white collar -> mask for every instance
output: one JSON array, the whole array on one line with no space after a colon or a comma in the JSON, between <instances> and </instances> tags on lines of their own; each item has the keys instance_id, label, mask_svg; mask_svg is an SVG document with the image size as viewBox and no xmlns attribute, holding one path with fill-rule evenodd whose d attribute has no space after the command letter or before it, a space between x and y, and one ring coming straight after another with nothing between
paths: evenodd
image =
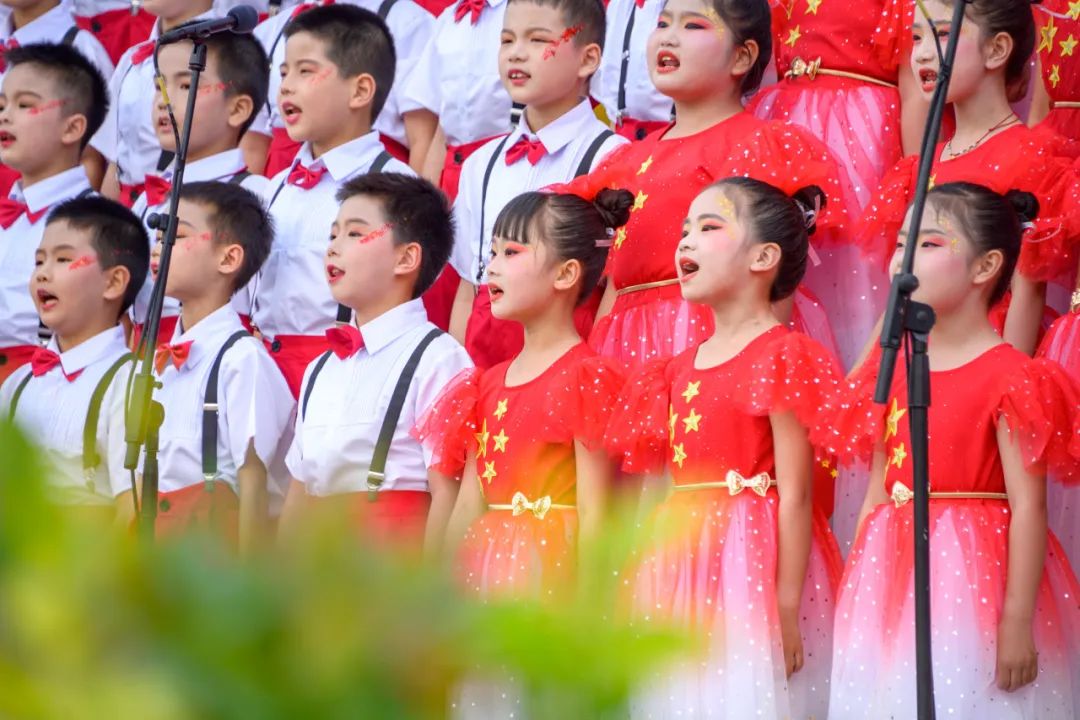
<instances>
[{"instance_id":1,"label":"white collar","mask_svg":"<svg viewBox=\"0 0 1080 720\"><path fill-rule=\"evenodd\" d=\"M326 168L335 182L342 182L356 173L358 169L370 165L384 148L377 132L371 131L365 134L327 151L317 159L313 159L310 142L305 142L297 155L297 161L310 169L321 166Z\"/></svg>"},{"instance_id":2,"label":"white collar","mask_svg":"<svg viewBox=\"0 0 1080 720\"><path fill-rule=\"evenodd\" d=\"M91 188L87 175L83 166L79 165L40 181L29 187L23 188L20 180L13 186L10 194L13 198L23 200L31 212L37 213L58 203L72 198Z\"/></svg>"},{"instance_id":3,"label":"white collar","mask_svg":"<svg viewBox=\"0 0 1080 720\"><path fill-rule=\"evenodd\" d=\"M364 341L365 350L370 354L375 354L411 330L427 322L427 314L421 299L414 299L395 307L366 323L359 328Z\"/></svg>"},{"instance_id":4,"label":"white collar","mask_svg":"<svg viewBox=\"0 0 1080 720\"><path fill-rule=\"evenodd\" d=\"M92 364L102 359L123 353L126 349L125 337L123 328L117 325L93 336L76 346L60 354L59 349L55 336L50 341L48 347L55 352L59 353L62 370L68 376L83 370Z\"/></svg>"},{"instance_id":5,"label":"white collar","mask_svg":"<svg viewBox=\"0 0 1080 720\"><path fill-rule=\"evenodd\" d=\"M197 366L206 358L213 358L230 335L243 328L234 309L228 303L211 313L197 323L192 328L185 330L181 327L182 321L178 321L170 344L174 345L190 341L193 342L187 361L183 367L192 368Z\"/></svg>"},{"instance_id":6,"label":"white collar","mask_svg":"<svg viewBox=\"0 0 1080 720\"><path fill-rule=\"evenodd\" d=\"M508 139L507 148L522 137L539 139L549 154L554 154L575 140L582 137L584 131L596 118L590 102L586 99L535 133L530 130L527 121L525 112L522 113L518 123Z\"/></svg>"},{"instance_id":7,"label":"white collar","mask_svg":"<svg viewBox=\"0 0 1080 720\"><path fill-rule=\"evenodd\" d=\"M227 180L246 169L242 150L235 148L191 162L185 167L184 182L198 182L220 180ZM174 169L171 164L164 174L165 178L170 180L173 176Z\"/></svg>"}]
</instances>

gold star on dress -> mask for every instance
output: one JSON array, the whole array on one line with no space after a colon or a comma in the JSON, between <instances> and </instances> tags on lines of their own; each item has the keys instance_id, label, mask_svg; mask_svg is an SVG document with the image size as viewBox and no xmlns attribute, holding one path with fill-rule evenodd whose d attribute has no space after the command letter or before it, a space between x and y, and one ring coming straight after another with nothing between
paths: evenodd
<instances>
[{"instance_id":1,"label":"gold star on dress","mask_svg":"<svg viewBox=\"0 0 1080 720\"><path fill-rule=\"evenodd\" d=\"M509 438L505 433L505 429L500 429L499 434L493 437L494 445L494 452L506 452L506 445L509 439Z\"/></svg>"},{"instance_id":2,"label":"gold star on dress","mask_svg":"<svg viewBox=\"0 0 1080 720\"><path fill-rule=\"evenodd\" d=\"M496 411L493 413L497 419L501 421L508 410L508 399L503 399L498 401Z\"/></svg>"},{"instance_id":3,"label":"gold star on dress","mask_svg":"<svg viewBox=\"0 0 1080 720\"><path fill-rule=\"evenodd\" d=\"M1055 64L1051 67L1051 72L1048 78L1052 86L1052 87L1056 88L1060 81L1060 70L1059 65Z\"/></svg>"},{"instance_id":4,"label":"gold star on dress","mask_svg":"<svg viewBox=\"0 0 1080 720\"><path fill-rule=\"evenodd\" d=\"M489 486L492 481L497 475L495 468L495 464L492 460L492 462L485 462L485 471L480 477L486 480Z\"/></svg>"},{"instance_id":5,"label":"gold star on dress","mask_svg":"<svg viewBox=\"0 0 1080 720\"><path fill-rule=\"evenodd\" d=\"M893 448L890 464L894 465L898 469L902 468L903 462L908 457L904 443L901 442L899 445Z\"/></svg>"},{"instance_id":6,"label":"gold star on dress","mask_svg":"<svg viewBox=\"0 0 1080 720\"><path fill-rule=\"evenodd\" d=\"M893 398L890 407L889 413L886 421L887 425L884 440L887 440L898 433L898 425L899 421L907 412L906 408L899 408L896 398Z\"/></svg>"},{"instance_id":7,"label":"gold star on dress","mask_svg":"<svg viewBox=\"0 0 1080 720\"><path fill-rule=\"evenodd\" d=\"M1072 56L1078 42L1071 33L1067 38L1059 43L1061 57Z\"/></svg>"},{"instance_id":8,"label":"gold star on dress","mask_svg":"<svg viewBox=\"0 0 1080 720\"><path fill-rule=\"evenodd\" d=\"M615 248L619 249L626 239L626 232L625 227L620 227L616 232L614 243Z\"/></svg>"},{"instance_id":9,"label":"gold star on dress","mask_svg":"<svg viewBox=\"0 0 1080 720\"><path fill-rule=\"evenodd\" d=\"M485 418L482 424L481 431L474 434L475 437L478 444L477 457L481 458L486 456L487 447L490 435L488 431Z\"/></svg>"},{"instance_id":10,"label":"gold star on dress","mask_svg":"<svg viewBox=\"0 0 1080 720\"><path fill-rule=\"evenodd\" d=\"M641 191L639 190L635 196L634 203L631 210L636 211L642 210L649 196Z\"/></svg>"},{"instance_id":11,"label":"gold star on dress","mask_svg":"<svg viewBox=\"0 0 1080 720\"><path fill-rule=\"evenodd\" d=\"M800 26L796 26L796 27L790 30L787 38L783 43L793 48L801 36Z\"/></svg>"},{"instance_id":12,"label":"gold star on dress","mask_svg":"<svg viewBox=\"0 0 1080 720\"><path fill-rule=\"evenodd\" d=\"M639 176L644 174L648 170L652 163L654 158L650 155L642 164L636 174Z\"/></svg>"},{"instance_id":13,"label":"gold star on dress","mask_svg":"<svg viewBox=\"0 0 1080 720\"><path fill-rule=\"evenodd\" d=\"M673 460L681 469L687 456L684 449L684 445L681 443L673 446L674 455Z\"/></svg>"},{"instance_id":14,"label":"gold star on dress","mask_svg":"<svg viewBox=\"0 0 1080 720\"><path fill-rule=\"evenodd\" d=\"M699 423L702 418L692 407L690 413L687 417L682 420L685 426L684 432L687 433L694 431L699 431Z\"/></svg>"},{"instance_id":15,"label":"gold star on dress","mask_svg":"<svg viewBox=\"0 0 1080 720\"><path fill-rule=\"evenodd\" d=\"M807 14L812 14L816 15L822 0L807 0Z\"/></svg>"},{"instance_id":16,"label":"gold star on dress","mask_svg":"<svg viewBox=\"0 0 1080 720\"><path fill-rule=\"evenodd\" d=\"M1068 10L1067 15L1070 19L1075 20L1080 19L1080 0L1074 2L1070 1Z\"/></svg>"},{"instance_id":17,"label":"gold star on dress","mask_svg":"<svg viewBox=\"0 0 1080 720\"><path fill-rule=\"evenodd\" d=\"M1054 23L1054 17L1050 15L1047 23L1040 31L1041 40L1037 52L1047 50L1052 52L1053 42L1058 30Z\"/></svg>"},{"instance_id":18,"label":"gold star on dress","mask_svg":"<svg viewBox=\"0 0 1080 720\"><path fill-rule=\"evenodd\" d=\"M691 402L693 398L700 394L699 388L701 383L699 380L694 382L688 382L687 387L681 395L687 403Z\"/></svg>"},{"instance_id":19,"label":"gold star on dress","mask_svg":"<svg viewBox=\"0 0 1080 720\"><path fill-rule=\"evenodd\" d=\"M669 405L669 417L668 421L670 442L673 442L675 435L678 418L678 414L674 412L673 405Z\"/></svg>"}]
</instances>

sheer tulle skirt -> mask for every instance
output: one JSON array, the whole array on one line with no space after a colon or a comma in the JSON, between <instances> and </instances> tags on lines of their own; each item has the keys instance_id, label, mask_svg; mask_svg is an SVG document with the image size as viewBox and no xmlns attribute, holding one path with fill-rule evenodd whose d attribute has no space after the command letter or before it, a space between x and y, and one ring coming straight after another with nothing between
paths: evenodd
<instances>
[{"instance_id":1,"label":"sheer tulle skirt","mask_svg":"<svg viewBox=\"0 0 1080 720\"><path fill-rule=\"evenodd\" d=\"M1034 635L1039 657L1038 681L1010 694L995 686L997 625L1000 620L1006 584L1009 514L1008 505L1002 501L963 500L931 502L931 589L934 686L938 716L971 720L1006 719L1054 720L1078 717L1080 694L1080 606L1077 599L1077 582L1055 538L1051 535L1036 605ZM915 718L916 713L912 504L897 507L887 502L870 514L864 532L857 538L842 581L837 606L829 718Z\"/></svg>"},{"instance_id":2,"label":"sheer tulle skirt","mask_svg":"<svg viewBox=\"0 0 1080 720\"><path fill-rule=\"evenodd\" d=\"M1080 565L1080 486L1066 487L1055 481L1053 475L1049 477L1048 493L1049 525L1058 537L1070 562L1074 568ZM1080 310L1067 313L1056 320L1047 333L1037 354L1060 364L1073 379L1080 383Z\"/></svg>"},{"instance_id":3,"label":"sheer tulle skirt","mask_svg":"<svg viewBox=\"0 0 1080 720\"><path fill-rule=\"evenodd\" d=\"M632 718L710 717L737 720L753 717L776 718L826 718L834 594L841 568L840 557L824 517L815 511L811 551L800 611L800 627L806 660L803 669L786 680L776 596L778 497L772 490L764 499L747 490L732 498L726 489L678 493L662 506L655 519L655 542L638 568L633 583L632 609L635 622L669 624L686 629L704 642L703 655L685 659L650 678L631 703Z\"/></svg>"}]
</instances>

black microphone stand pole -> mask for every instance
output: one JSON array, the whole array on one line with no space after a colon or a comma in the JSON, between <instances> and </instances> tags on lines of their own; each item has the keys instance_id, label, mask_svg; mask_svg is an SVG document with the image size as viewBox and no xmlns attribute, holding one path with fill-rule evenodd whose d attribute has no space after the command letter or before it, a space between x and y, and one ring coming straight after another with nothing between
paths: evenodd
<instances>
[{"instance_id":1,"label":"black microphone stand pole","mask_svg":"<svg viewBox=\"0 0 1080 720\"><path fill-rule=\"evenodd\" d=\"M158 434L164 419L164 412L161 404L153 399L153 390L161 385L153 375L154 350L157 346L160 324L171 257L176 238L179 195L182 186L200 78L206 66L207 50L202 38L192 38L193 47L189 62L191 80L187 100L184 126L175 158L168 216L158 216L157 228L163 233L158 275L154 285L147 317L140 345L143 349L139 370L133 380L127 406L125 468L137 471L141 451L145 448L138 524L140 536L149 541L153 540L158 501L158 469L157 464Z\"/></svg>"},{"instance_id":2,"label":"black microphone stand pole","mask_svg":"<svg viewBox=\"0 0 1080 720\"><path fill-rule=\"evenodd\" d=\"M931 638L929 517L928 412L930 401L930 371L927 353L927 339L935 320L933 309L910 298L920 284L913 272L914 256L926 202L931 169L936 159L936 148L958 41L967 0L955 0L948 43L943 57L938 42L939 71L921 147L911 220L900 271L893 277L880 340L882 352L874 399L879 404L888 404L897 357L902 341L907 341L911 356L908 368L908 412L913 465L914 575L916 651L917 712L918 720L933 720L935 716ZM928 15L924 13L937 43L937 31Z\"/></svg>"}]
</instances>

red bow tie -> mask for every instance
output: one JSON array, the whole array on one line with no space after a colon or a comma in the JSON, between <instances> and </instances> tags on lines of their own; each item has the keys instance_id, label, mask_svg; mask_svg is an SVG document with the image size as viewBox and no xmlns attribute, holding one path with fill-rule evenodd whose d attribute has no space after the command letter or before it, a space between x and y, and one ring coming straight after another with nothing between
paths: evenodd
<instances>
[{"instance_id":1,"label":"red bow tie","mask_svg":"<svg viewBox=\"0 0 1080 720\"><path fill-rule=\"evenodd\" d=\"M33 377L39 377L47 373L54 368L61 365L61 360L59 355L55 352L46 348L42 347L36 349L31 358L31 373ZM64 373L64 377L68 382L72 382L83 372L80 370L70 374Z\"/></svg>"},{"instance_id":2,"label":"red bow tie","mask_svg":"<svg viewBox=\"0 0 1080 720\"><path fill-rule=\"evenodd\" d=\"M636 7L640 9L643 8L645 4L645 0L635 0Z\"/></svg>"},{"instance_id":3,"label":"red bow tie","mask_svg":"<svg viewBox=\"0 0 1080 720\"><path fill-rule=\"evenodd\" d=\"M473 26L476 24L484 8L487 4L487 0L459 0L455 8L454 15L455 23L460 22L465 15L471 13L470 22Z\"/></svg>"},{"instance_id":4,"label":"red bow tie","mask_svg":"<svg viewBox=\"0 0 1080 720\"><path fill-rule=\"evenodd\" d=\"M131 57L131 61L132 65L139 65L153 55L155 48L155 41L148 41L142 43L136 47Z\"/></svg>"},{"instance_id":5,"label":"red bow tie","mask_svg":"<svg viewBox=\"0 0 1080 720\"><path fill-rule=\"evenodd\" d=\"M361 332L354 325L343 325L326 330L325 334L331 351L341 359L353 356L365 346Z\"/></svg>"},{"instance_id":6,"label":"red bow tie","mask_svg":"<svg viewBox=\"0 0 1080 720\"><path fill-rule=\"evenodd\" d=\"M166 200L172 188L171 182L162 177L155 175L147 175L145 178L145 190L148 207L153 207L161 204Z\"/></svg>"},{"instance_id":7,"label":"red bow tie","mask_svg":"<svg viewBox=\"0 0 1080 720\"><path fill-rule=\"evenodd\" d=\"M0 200L0 228L7 229L11 227L23 214L26 214L31 223L35 223L47 212L48 207L42 209L36 212L31 212L25 203L9 198L4 198Z\"/></svg>"},{"instance_id":8,"label":"red bow tie","mask_svg":"<svg viewBox=\"0 0 1080 720\"><path fill-rule=\"evenodd\" d=\"M14 38L10 38L5 42L0 45L0 72L5 72L7 68L6 53L9 50L17 48L20 46L18 41Z\"/></svg>"},{"instance_id":9,"label":"red bow tie","mask_svg":"<svg viewBox=\"0 0 1080 720\"><path fill-rule=\"evenodd\" d=\"M319 182L323 175L327 173L325 166L313 169L309 168L298 162L289 174L287 180L289 184L297 186L303 189L308 190L316 186Z\"/></svg>"},{"instance_id":10,"label":"red bow tie","mask_svg":"<svg viewBox=\"0 0 1080 720\"><path fill-rule=\"evenodd\" d=\"M188 341L174 345L166 343L160 344L157 349L154 360L156 370L159 375L163 372L168 362L171 361L174 367L179 370L186 361L189 356L193 341Z\"/></svg>"},{"instance_id":11,"label":"red bow tie","mask_svg":"<svg viewBox=\"0 0 1080 720\"><path fill-rule=\"evenodd\" d=\"M522 136L506 151L505 158L507 165L511 165L517 162L525 156L531 165L535 165L543 156L547 154L547 150L539 139L531 140L524 136Z\"/></svg>"}]
</instances>

